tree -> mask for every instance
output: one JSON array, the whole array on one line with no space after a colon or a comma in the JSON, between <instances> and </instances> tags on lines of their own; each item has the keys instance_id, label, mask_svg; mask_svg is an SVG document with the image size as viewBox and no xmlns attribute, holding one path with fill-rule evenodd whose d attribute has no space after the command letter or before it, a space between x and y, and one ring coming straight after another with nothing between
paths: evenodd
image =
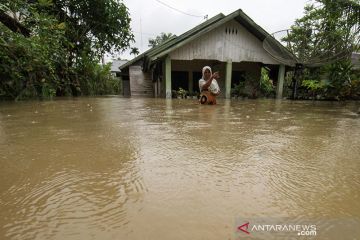
<instances>
[{"instance_id":1,"label":"tree","mask_svg":"<svg viewBox=\"0 0 360 240\"><path fill-rule=\"evenodd\" d=\"M130 27L130 18L128 10L120 0L36 0L18 0L8 1L0 0L0 97L15 99L38 96L66 95L87 94L105 94L108 88L106 84L110 81L108 67L99 66L99 61L105 52L122 51L130 47L130 42L134 40Z\"/></svg>"},{"instance_id":2,"label":"tree","mask_svg":"<svg viewBox=\"0 0 360 240\"><path fill-rule=\"evenodd\" d=\"M121 1L115 0L94 0L90 1L86 0L56 0L50 9L45 8L44 11L49 12L58 17L59 21L66 23L66 36L74 46L73 49L76 54L85 51L88 53L94 54L98 57L101 57L105 52L122 51L130 46L130 42L135 40L130 28L130 22L131 20L127 8Z\"/></svg>"},{"instance_id":3,"label":"tree","mask_svg":"<svg viewBox=\"0 0 360 240\"><path fill-rule=\"evenodd\" d=\"M315 0L309 5L305 6L305 15L301 18L296 20L294 25L291 28L291 32L281 40L286 41L288 49L297 56L301 63L305 63L308 67L321 66L318 71L308 70L306 75L307 79L312 79L318 83L320 76L326 75L328 79L328 84L322 85L328 97L337 99L345 96L345 92L352 92L347 89L352 87L352 82L350 78L351 72L350 60L351 52L359 50L360 32L360 8L359 1L347 0L340 1L328 0Z\"/></svg>"},{"instance_id":4,"label":"tree","mask_svg":"<svg viewBox=\"0 0 360 240\"><path fill-rule=\"evenodd\" d=\"M162 32L160 35L156 36L157 37L153 39L149 39L149 41L147 42L149 42L148 46L150 47L154 47L159 45L169 39L175 36L177 36L171 33L166 33Z\"/></svg>"},{"instance_id":5,"label":"tree","mask_svg":"<svg viewBox=\"0 0 360 240\"><path fill-rule=\"evenodd\" d=\"M130 53L132 55L136 56L140 53L138 48L136 47L132 47Z\"/></svg>"},{"instance_id":6,"label":"tree","mask_svg":"<svg viewBox=\"0 0 360 240\"><path fill-rule=\"evenodd\" d=\"M291 28L291 33L282 40L287 41L289 49L303 62L309 62L333 60L329 58L337 59L344 56L340 53L349 53L349 51L354 50L359 43L360 34L360 6L357 2L349 0L340 1L326 0L315 0L313 4L305 6L305 16L296 20L295 23Z\"/></svg>"},{"instance_id":7,"label":"tree","mask_svg":"<svg viewBox=\"0 0 360 240\"><path fill-rule=\"evenodd\" d=\"M26 37L29 37L30 35L30 31L20 23L19 22L18 20L10 16L2 10L0 8L0 22L4 24L5 26L11 30L11 31L20 33Z\"/></svg>"}]
</instances>

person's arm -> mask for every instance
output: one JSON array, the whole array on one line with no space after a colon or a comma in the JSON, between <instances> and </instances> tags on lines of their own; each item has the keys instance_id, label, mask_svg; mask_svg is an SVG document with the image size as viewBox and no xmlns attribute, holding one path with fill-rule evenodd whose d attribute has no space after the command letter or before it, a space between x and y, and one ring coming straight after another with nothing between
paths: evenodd
<instances>
[{"instance_id":1,"label":"person's arm","mask_svg":"<svg viewBox=\"0 0 360 240\"><path fill-rule=\"evenodd\" d=\"M220 95L221 91L222 90L218 90L220 91L215 94L212 95L216 96Z\"/></svg>"},{"instance_id":2,"label":"person's arm","mask_svg":"<svg viewBox=\"0 0 360 240\"><path fill-rule=\"evenodd\" d=\"M208 79L204 85L203 85L201 90L204 89L208 89L208 88L211 84L213 79L217 79L219 76L218 72L216 72L210 77L209 81Z\"/></svg>"}]
</instances>

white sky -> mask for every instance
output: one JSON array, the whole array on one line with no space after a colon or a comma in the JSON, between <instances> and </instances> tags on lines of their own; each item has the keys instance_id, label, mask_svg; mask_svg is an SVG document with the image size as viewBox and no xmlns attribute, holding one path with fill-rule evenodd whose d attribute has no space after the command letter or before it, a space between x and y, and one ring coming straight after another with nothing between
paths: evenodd
<instances>
[{"instance_id":1,"label":"white sky","mask_svg":"<svg viewBox=\"0 0 360 240\"><path fill-rule=\"evenodd\" d=\"M222 13L226 15L235 11L241 9L260 26L270 33L290 28L296 19L302 17L304 6L311 0L215 0L160 0L160 1L189 14L202 16L206 15L210 18L220 13ZM131 28L134 33L136 42L131 45L134 47L138 47L141 53L148 49L148 38L154 38L162 32L170 32L178 36L188 30L203 22L205 20L199 17L192 17L181 13L171 9L154 0L122 0L128 8L131 16ZM129 55L129 50L119 55L122 59L132 59L133 55Z\"/></svg>"}]
</instances>

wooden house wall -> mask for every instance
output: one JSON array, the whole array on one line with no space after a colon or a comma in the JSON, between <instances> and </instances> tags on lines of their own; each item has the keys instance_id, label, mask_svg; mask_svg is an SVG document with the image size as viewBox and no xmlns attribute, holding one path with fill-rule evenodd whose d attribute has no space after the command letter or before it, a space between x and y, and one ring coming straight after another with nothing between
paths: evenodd
<instances>
[{"instance_id":1,"label":"wooden house wall","mask_svg":"<svg viewBox=\"0 0 360 240\"><path fill-rule=\"evenodd\" d=\"M255 62L261 62L265 64L280 64L263 49L262 42L235 20L232 20L227 23L216 28L196 39L177 49L170 53L171 59L176 60L210 59L225 62L229 59L232 59L232 62L240 62L244 61Z\"/></svg>"}]
</instances>

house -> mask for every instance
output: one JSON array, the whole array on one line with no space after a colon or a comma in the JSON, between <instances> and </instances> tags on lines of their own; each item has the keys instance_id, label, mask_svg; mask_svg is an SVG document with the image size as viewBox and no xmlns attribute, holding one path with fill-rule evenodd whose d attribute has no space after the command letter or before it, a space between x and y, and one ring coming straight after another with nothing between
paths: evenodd
<instances>
[{"instance_id":1,"label":"house","mask_svg":"<svg viewBox=\"0 0 360 240\"><path fill-rule=\"evenodd\" d=\"M119 60L113 59L111 63L111 67L110 71L113 76L119 79L119 81L122 81L120 66L125 64L129 61L127 60ZM130 90L123 86L122 87L122 95L127 96L127 94L129 91Z\"/></svg>"},{"instance_id":2,"label":"house","mask_svg":"<svg viewBox=\"0 0 360 240\"><path fill-rule=\"evenodd\" d=\"M351 62L353 66L353 69L356 70L360 70L360 53L356 52L353 52L351 56Z\"/></svg>"},{"instance_id":3,"label":"house","mask_svg":"<svg viewBox=\"0 0 360 240\"><path fill-rule=\"evenodd\" d=\"M111 70L110 68L111 74L112 74L116 77L120 77L121 75L121 71L119 67L122 65L126 64L129 61L127 60L118 60L114 59L113 61L112 59L111 66Z\"/></svg>"},{"instance_id":4,"label":"house","mask_svg":"<svg viewBox=\"0 0 360 240\"><path fill-rule=\"evenodd\" d=\"M202 66L209 65L215 71L219 71L221 77L218 82L222 91L220 97L231 98L231 88L243 81L248 85L259 85L261 73L261 66L270 69L270 75L277 87L277 97L282 98L285 70L287 66L294 66L296 62L293 55L289 52L267 32L258 25L240 9L228 15L219 14L179 36L175 36L160 45L150 49L120 67L123 85L127 90L123 95L172 98L172 90L178 90L180 87L191 92L199 92L198 81L201 77ZM265 38L267 40L264 46Z\"/></svg>"}]
</instances>

